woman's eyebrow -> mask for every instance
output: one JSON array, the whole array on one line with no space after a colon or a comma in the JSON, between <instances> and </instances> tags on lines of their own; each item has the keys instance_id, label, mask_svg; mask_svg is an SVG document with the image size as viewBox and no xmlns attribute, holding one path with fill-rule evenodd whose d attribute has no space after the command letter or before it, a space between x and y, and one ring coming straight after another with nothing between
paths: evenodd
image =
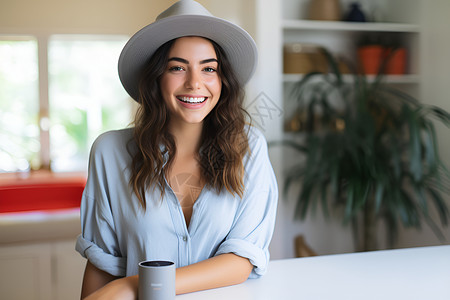
<instances>
[{"instance_id":1,"label":"woman's eyebrow","mask_svg":"<svg viewBox=\"0 0 450 300\"><path fill-rule=\"evenodd\" d=\"M204 64L212 62L214 62L218 63L218 60L214 58L209 58L211 59L207 59L200 61L200 64Z\"/></svg>"},{"instance_id":2,"label":"woman's eyebrow","mask_svg":"<svg viewBox=\"0 0 450 300\"><path fill-rule=\"evenodd\" d=\"M167 60L169 61L177 61L185 64L189 64L189 61L185 59L178 57L172 57ZM218 60L214 58L210 58L208 59L202 60L201 59L200 64L204 64L212 62L217 62L218 64Z\"/></svg>"},{"instance_id":3,"label":"woman's eyebrow","mask_svg":"<svg viewBox=\"0 0 450 300\"><path fill-rule=\"evenodd\" d=\"M185 59L178 57L172 57L168 59L169 63L171 61L177 61L185 64L189 64L189 61Z\"/></svg>"}]
</instances>

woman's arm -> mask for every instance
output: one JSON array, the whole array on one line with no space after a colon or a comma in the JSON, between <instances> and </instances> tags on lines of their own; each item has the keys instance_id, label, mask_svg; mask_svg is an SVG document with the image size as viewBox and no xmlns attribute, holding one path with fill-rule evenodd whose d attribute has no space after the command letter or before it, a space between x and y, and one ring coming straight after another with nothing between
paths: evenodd
<instances>
[{"instance_id":1,"label":"woman's arm","mask_svg":"<svg viewBox=\"0 0 450 300\"><path fill-rule=\"evenodd\" d=\"M97 268L88 260L86 266L83 279L81 295L81 299L83 299L95 291L104 286L108 283L112 281L117 278L108 273L101 270Z\"/></svg>"},{"instance_id":2,"label":"woman's arm","mask_svg":"<svg viewBox=\"0 0 450 300\"><path fill-rule=\"evenodd\" d=\"M231 253L222 254L194 264L179 268L176 271L176 293L180 294L237 284L244 282L249 276L252 270L253 266L248 259Z\"/></svg>"},{"instance_id":3,"label":"woman's arm","mask_svg":"<svg viewBox=\"0 0 450 300\"><path fill-rule=\"evenodd\" d=\"M112 299L109 295L119 296L119 290L121 295L126 292L126 288L118 286L117 282L118 277L116 277L106 272L101 270L96 267L88 260L86 266L82 285L81 298L86 300L93 299ZM134 300L134 291L128 291L128 293Z\"/></svg>"},{"instance_id":4,"label":"woman's arm","mask_svg":"<svg viewBox=\"0 0 450 300\"><path fill-rule=\"evenodd\" d=\"M243 282L248 278L253 267L249 260L231 253L216 256L211 258L185 267L177 268L176 273L176 294L180 294L209 289L238 284ZM105 273L88 263L83 283L82 299L94 291L86 300L115 299L126 299L133 300L137 298L138 279L137 275L114 280L114 277L106 273L110 278L106 277ZM87 278L93 273L92 279ZM88 284L87 280L94 280ZM89 271L88 267L94 269Z\"/></svg>"}]
</instances>

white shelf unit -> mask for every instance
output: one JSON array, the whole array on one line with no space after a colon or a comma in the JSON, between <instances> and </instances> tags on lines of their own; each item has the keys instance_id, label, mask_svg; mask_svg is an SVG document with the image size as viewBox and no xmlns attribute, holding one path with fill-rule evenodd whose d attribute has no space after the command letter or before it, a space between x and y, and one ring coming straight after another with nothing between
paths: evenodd
<instances>
[{"instance_id":1,"label":"white shelf unit","mask_svg":"<svg viewBox=\"0 0 450 300\"><path fill-rule=\"evenodd\" d=\"M417 74L407 74L405 75L390 75L384 76L384 80L389 83L394 84L420 84L420 76ZM294 83L299 81L303 78L304 74L283 74L283 82L288 84L290 83ZM343 75L344 82L352 82L354 79L353 75L349 75L345 74L347 75ZM374 75L368 75L367 78L368 82L372 82L376 76Z\"/></svg>"},{"instance_id":2,"label":"white shelf unit","mask_svg":"<svg viewBox=\"0 0 450 300\"><path fill-rule=\"evenodd\" d=\"M357 46L368 40L376 40L382 43L405 47L407 51L407 69L405 75L387 76L386 80L395 84L418 84L420 80L419 59L419 40L421 32L418 17L418 11L420 7L420 0L411 0L407 1L401 0L394 1L374 0L369 3L373 6L366 6L362 9L382 11L386 14L383 18L384 22L365 22L323 21L307 20L307 8L310 0L282 0L282 13L280 25L282 34L282 44L297 43L314 44L323 46L335 56L343 58L347 61L357 64ZM283 74L283 83L289 83L298 79L302 75ZM341 0L342 12L350 5L350 0ZM401 9L406 7L409 9Z\"/></svg>"},{"instance_id":3,"label":"white shelf unit","mask_svg":"<svg viewBox=\"0 0 450 300\"><path fill-rule=\"evenodd\" d=\"M323 21L301 20L289 20L287 19L282 21L282 26L284 30L315 30L320 31L324 30L333 32L335 31L354 32L352 31L373 32L385 32L420 33L420 26L416 24L396 23L378 23L374 22L358 23L351 22L331 21Z\"/></svg>"},{"instance_id":4,"label":"white shelf unit","mask_svg":"<svg viewBox=\"0 0 450 300\"><path fill-rule=\"evenodd\" d=\"M423 34L420 21L422 0L358 0L368 8L377 11L379 17L376 23L355 23L316 21L308 20L306 12L310 0L255 0L250 12L254 12L255 20L254 31L259 50L259 63L256 75L256 91L262 90L277 106L282 108L283 114L280 118L273 118L265 133L269 141L279 141L285 139L301 140L302 136L296 133L284 132L283 127L284 120L289 120L291 115L296 110L289 106L296 103L289 98L292 86L302 78L302 74L283 74L283 45L290 42L311 43L325 45L334 53L352 58L356 57L355 51L358 40L368 35L381 35L394 38L403 43L409 50L408 60L410 64L407 74L402 76L389 76L384 79L401 88L417 91L423 80L419 66L420 41ZM297 196L296 190L288 194L281 193L286 172L299 157L298 153L285 147L269 147L271 158L280 187L280 196L277 223L271 248L272 258L293 257L294 253L292 243L298 234L304 235L310 245L320 254L344 253L353 251L351 231L342 227L340 221L332 219L325 221L320 213L301 222L293 219L294 204ZM340 0L344 8L356 0ZM351 81L351 76L344 76L345 80Z\"/></svg>"},{"instance_id":5,"label":"white shelf unit","mask_svg":"<svg viewBox=\"0 0 450 300\"><path fill-rule=\"evenodd\" d=\"M294 84L302 79L303 74L283 74L282 66L283 56L283 46L288 43L297 43L316 44L326 47L330 53L356 63L358 45L366 37L374 38L378 37L396 42L407 49L407 69L405 75L389 75L384 78L385 82L416 95L420 93L421 78L420 61L420 42L422 34L422 27L419 19L420 13L421 0L363 0L357 1L363 4L363 9L372 9L382 13L382 17L375 22L358 23L335 21L316 21L307 19L307 8L310 0L281 0L280 5L280 18L278 22L280 37L277 53L280 53L281 75L279 83L285 122L289 120L296 109L296 103L291 94ZM330 224L333 220L323 221L321 215L317 212L316 219L312 218L299 223L295 221L287 221L283 222L285 238L288 242L300 233L305 236L311 246L319 253L337 253L353 251L351 232L337 223ZM297 152L284 148L282 152L282 164L280 174L291 168L293 160L302 159ZM283 131L280 133L283 139L301 142L303 138L301 134ZM285 211L291 211L295 202L296 192L285 196L288 204ZM343 11L354 0L341 0ZM352 83L353 75L344 75L344 81ZM369 81L373 80L376 76L368 76Z\"/></svg>"},{"instance_id":6,"label":"white shelf unit","mask_svg":"<svg viewBox=\"0 0 450 300\"><path fill-rule=\"evenodd\" d=\"M382 23L371 24L367 23L326 22L320 21L299 21L285 20L283 23L283 44L296 43L316 44L324 47L333 54L355 64L357 63L357 50L358 46L364 39L379 40L383 43L393 43L399 46L407 48L407 66L406 75L419 75L419 69L418 50L420 31L420 26L413 24L404 24ZM405 82L409 82L408 78Z\"/></svg>"},{"instance_id":7,"label":"white shelf unit","mask_svg":"<svg viewBox=\"0 0 450 300\"><path fill-rule=\"evenodd\" d=\"M399 0L394 3L378 0L378 5L382 7L384 11L393 11L395 6L398 15L390 15L387 22L365 22L321 21L301 19L308 15L305 11L307 0L300 1L304 5L299 5L299 1L287 0L282 0L282 17L280 23L282 38L282 45L293 43L315 44L324 47L332 54L352 64L355 69L358 63L357 54L358 46L365 41L374 40L387 44L393 44L406 48L407 54L406 73L402 75L393 75L385 76L383 80L388 83L404 89L413 94L418 94L420 82L419 55L419 42L421 31L418 18L414 19L415 14L401 15L397 6L409 4L408 8L414 11L418 9L419 2L413 1L406 3ZM295 104L290 99L291 91L294 84L302 79L303 74L282 74L283 109L287 112L295 111ZM352 83L353 75L343 75L344 81ZM375 75L367 75L368 82L373 81ZM292 10L297 10L298 16L293 15ZM290 119L290 115L286 113L285 118Z\"/></svg>"}]
</instances>

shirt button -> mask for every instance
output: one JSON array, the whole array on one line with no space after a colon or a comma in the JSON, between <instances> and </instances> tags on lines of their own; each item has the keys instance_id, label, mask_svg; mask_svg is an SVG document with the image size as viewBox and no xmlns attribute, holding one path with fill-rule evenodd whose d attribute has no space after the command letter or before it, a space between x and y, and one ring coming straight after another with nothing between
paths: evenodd
<instances>
[{"instance_id":1,"label":"shirt button","mask_svg":"<svg viewBox=\"0 0 450 300\"><path fill-rule=\"evenodd\" d=\"M186 242L187 241L187 237L185 236L183 236L183 241Z\"/></svg>"}]
</instances>

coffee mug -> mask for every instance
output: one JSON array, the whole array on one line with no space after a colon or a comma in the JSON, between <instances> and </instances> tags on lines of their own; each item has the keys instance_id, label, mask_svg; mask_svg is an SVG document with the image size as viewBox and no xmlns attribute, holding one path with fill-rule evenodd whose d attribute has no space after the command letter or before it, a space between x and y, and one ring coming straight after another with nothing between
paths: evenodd
<instances>
[{"instance_id":1,"label":"coffee mug","mask_svg":"<svg viewBox=\"0 0 450 300\"><path fill-rule=\"evenodd\" d=\"M170 261L143 261L139 263L139 288L138 292L139 300L175 300L175 264Z\"/></svg>"}]
</instances>

